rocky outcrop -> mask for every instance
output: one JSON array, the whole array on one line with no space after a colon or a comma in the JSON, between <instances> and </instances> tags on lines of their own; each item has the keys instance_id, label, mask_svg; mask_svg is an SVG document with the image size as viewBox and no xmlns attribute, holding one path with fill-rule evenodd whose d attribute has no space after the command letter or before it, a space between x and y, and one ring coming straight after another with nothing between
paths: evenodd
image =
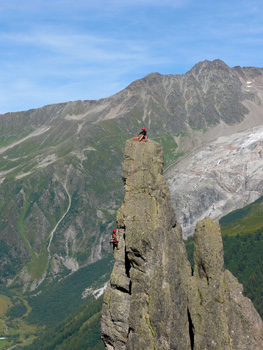
<instances>
[{"instance_id":1,"label":"rocky outcrop","mask_svg":"<svg viewBox=\"0 0 263 350\"><path fill-rule=\"evenodd\" d=\"M263 326L262 321L250 301L242 295L242 287L231 273L224 270L222 239L218 225L208 218L198 223L195 233L195 268L193 274L190 265L182 238L181 226L177 223L171 203L168 187L162 175L163 167L163 157L160 145L152 141L145 143L127 141L123 166L123 177L125 188L125 198L117 216L119 231L119 250L115 252L115 265L104 298L101 324L103 341L107 350L167 349L190 350L219 349L230 350L260 350L263 346Z\"/></svg>"},{"instance_id":2,"label":"rocky outcrop","mask_svg":"<svg viewBox=\"0 0 263 350\"><path fill-rule=\"evenodd\" d=\"M195 350L211 349L236 350L258 350L263 348L263 324L250 299L243 296L243 287L229 271L224 269L223 247L220 229L219 225L207 217L203 220L197 223L194 238L195 249L194 260L194 275L189 279L188 290L189 314L191 318L191 323Z\"/></svg>"}]
</instances>

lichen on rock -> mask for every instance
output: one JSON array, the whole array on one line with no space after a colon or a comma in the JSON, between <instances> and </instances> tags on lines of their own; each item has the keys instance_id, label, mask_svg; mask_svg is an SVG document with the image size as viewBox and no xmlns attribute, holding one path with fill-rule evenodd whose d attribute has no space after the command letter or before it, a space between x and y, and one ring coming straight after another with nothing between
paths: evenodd
<instances>
[{"instance_id":1,"label":"lichen on rock","mask_svg":"<svg viewBox=\"0 0 263 350\"><path fill-rule=\"evenodd\" d=\"M163 176L163 157L161 145L151 140L146 143L140 143L129 140L126 144L123 167L123 177L125 189L124 202L117 215L117 219L120 250L115 251L115 263L104 298L101 326L103 340L107 350L175 349L186 350L220 349L225 350L259 350L263 348L263 330L262 321L250 301L242 295L242 287L229 271L224 271L223 246L219 225L207 217L197 224L195 235L195 268L193 273L188 260L180 226L177 222L170 198L169 190Z\"/></svg>"}]
</instances>

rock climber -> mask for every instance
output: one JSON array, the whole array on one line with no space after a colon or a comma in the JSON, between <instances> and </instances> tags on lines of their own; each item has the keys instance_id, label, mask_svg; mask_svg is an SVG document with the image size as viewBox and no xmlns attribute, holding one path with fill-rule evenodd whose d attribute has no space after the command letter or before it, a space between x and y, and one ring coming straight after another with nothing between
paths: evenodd
<instances>
[{"instance_id":1,"label":"rock climber","mask_svg":"<svg viewBox=\"0 0 263 350\"><path fill-rule=\"evenodd\" d=\"M115 248L117 248L117 250L119 250L118 245L119 242L117 238L117 233L116 229L113 229L111 237L111 242L110 242L113 246L113 255L114 253Z\"/></svg>"},{"instance_id":2,"label":"rock climber","mask_svg":"<svg viewBox=\"0 0 263 350\"><path fill-rule=\"evenodd\" d=\"M141 132L139 133L137 133L137 135L141 135L138 140L139 142L144 141L142 142L146 142L147 138L147 133L145 127L143 127Z\"/></svg>"}]
</instances>

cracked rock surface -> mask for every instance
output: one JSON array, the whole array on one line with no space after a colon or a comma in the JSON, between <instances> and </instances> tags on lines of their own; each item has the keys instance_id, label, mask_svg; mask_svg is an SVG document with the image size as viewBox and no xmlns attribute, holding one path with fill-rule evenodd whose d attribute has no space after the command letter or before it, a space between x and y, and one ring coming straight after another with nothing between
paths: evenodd
<instances>
[{"instance_id":1,"label":"cracked rock surface","mask_svg":"<svg viewBox=\"0 0 263 350\"><path fill-rule=\"evenodd\" d=\"M119 246L120 250L115 252L115 262L111 278L104 296L101 325L102 338L107 350L175 349L180 350L228 349L239 350L263 350L263 323L250 301L242 295L242 287L230 272L224 270L222 241L219 226L208 217L197 224L195 235L195 270L193 274L183 241L181 227L177 222L170 198L169 190L163 176L163 156L161 146L155 142L140 143L129 140L126 144L123 167L123 177L125 189L124 202L117 215Z\"/></svg>"}]
</instances>

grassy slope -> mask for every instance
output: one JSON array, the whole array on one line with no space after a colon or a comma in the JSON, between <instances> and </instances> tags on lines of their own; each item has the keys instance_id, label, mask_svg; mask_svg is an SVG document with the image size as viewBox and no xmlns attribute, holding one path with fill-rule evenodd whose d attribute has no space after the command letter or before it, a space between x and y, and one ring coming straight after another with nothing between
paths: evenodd
<instances>
[{"instance_id":1,"label":"grassy slope","mask_svg":"<svg viewBox=\"0 0 263 350\"><path fill-rule=\"evenodd\" d=\"M230 236L235 236L238 234L242 234L254 232L263 227L263 214L262 216L263 208L263 197L261 197L253 203L241 209L236 210L225 216L220 220L220 224L223 236L227 235Z\"/></svg>"}]
</instances>

